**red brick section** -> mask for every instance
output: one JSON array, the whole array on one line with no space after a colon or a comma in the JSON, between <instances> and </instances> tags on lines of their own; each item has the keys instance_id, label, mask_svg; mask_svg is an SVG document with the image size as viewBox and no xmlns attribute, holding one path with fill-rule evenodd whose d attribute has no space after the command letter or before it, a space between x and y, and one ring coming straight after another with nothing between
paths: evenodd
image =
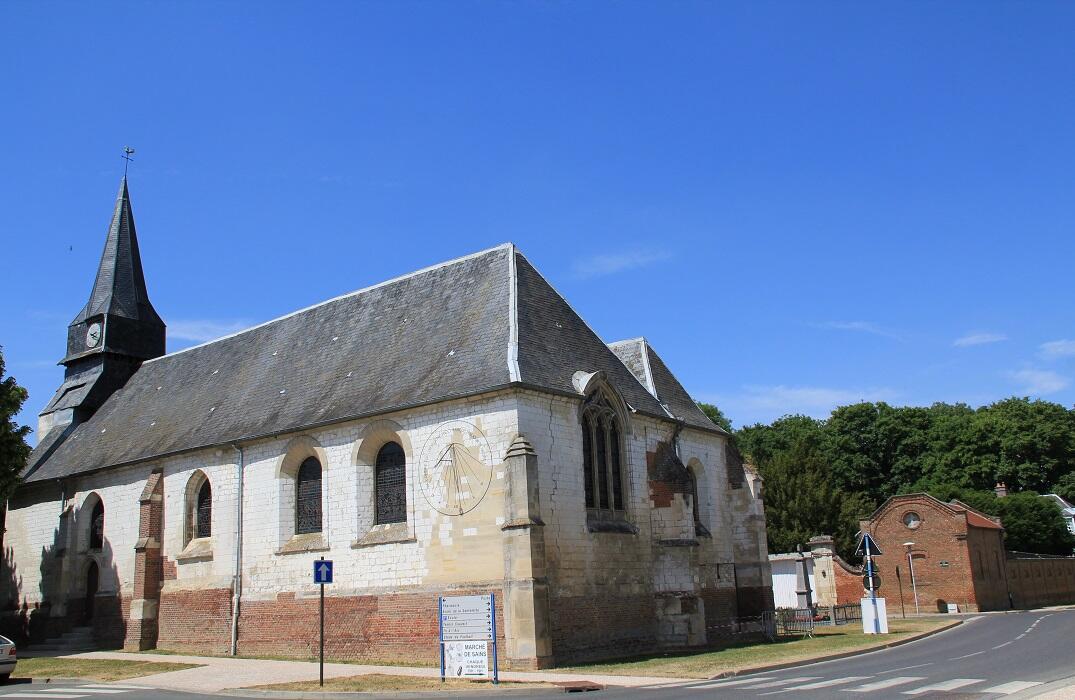
<instances>
[{"instance_id":1,"label":"red brick section","mask_svg":"<svg viewBox=\"0 0 1075 700\"><path fill-rule=\"evenodd\" d=\"M327 658L346 660L385 661L433 664L439 662L437 604L438 592L360 596L327 596L325 600L326 637L325 652ZM244 600L241 609L238 639L239 654L311 658L318 655L319 625L319 597L313 596L297 597L294 592L278 594L275 600ZM170 592L162 595L159 648L174 651L208 651L225 654L230 648L231 589ZM495 588L497 634L500 645L504 643L504 629L502 592ZM447 590L444 595L489 594L489 589ZM532 668L532 663L512 664L501 655L501 668Z\"/></svg>"},{"instance_id":2,"label":"red brick section","mask_svg":"<svg viewBox=\"0 0 1075 700\"><path fill-rule=\"evenodd\" d=\"M231 588L169 592L162 593L160 601L158 648L179 651L202 651L212 653L230 653L231 623ZM281 651L273 651L274 655L285 655Z\"/></svg>"},{"instance_id":3,"label":"red brick section","mask_svg":"<svg viewBox=\"0 0 1075 700\"><path fill-rule=\"evenodd\" d=\"M846 563L839 556L833 555L833 572L835 581L837 604L842 605L854 603L858 603L864 595L862 581L863 571ZM892 580L883 584L886 588L883 595L888 596L887 586L895 586L896 582Z\"/></svg>"},{"instance_id":4,"label":"red brick section","mask_svg":"<svg viewBox=\"0 0 1075 700\"><path fill-rule=\"evenodd\" d=\"M663 508L671 506L674 494L693 497L693 487L688 470L683 466L670 443L660 441L653 452L646 452L647 472L651 504L656 508Z\"/></svg>"},{"instance_id":5,"label":"red brick section","mask_svg":"<svg viewBox=\"0 0 1075 700\"><path fill-rule=\"evenodd\" d=\"M133 598L146 601L150 607L159 601L163 575L161 548L163 528L163 476L161 472L152 472L148 478L140 499L139 514L139 538L135 547L135 572ZM147 650L155 647L158 633L158 621L154 615L143 619L131 620L126 631L124 647L131 650Z\"/></svg>"},{"instance_id":6,"label":"red brick section","mask_svg":"<svg viewBox=\"0 0 1075 700\"><path fill-rule=\"evenodd\" d=\"M1007 560L1006 567L1014 606L1020 608L1037 607L1075 602L1075 558L1012 558Z\"/></svg>"}]
</instances>

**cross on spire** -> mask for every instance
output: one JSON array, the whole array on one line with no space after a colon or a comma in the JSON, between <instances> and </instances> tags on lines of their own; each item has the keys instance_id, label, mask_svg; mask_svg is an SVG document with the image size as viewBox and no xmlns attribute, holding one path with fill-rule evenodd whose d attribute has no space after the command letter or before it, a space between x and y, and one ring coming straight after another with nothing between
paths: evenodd
<instances>
[{"instance_id":1,"label":"cross on spire","mask_svg":"<svg viewBox=\"0 0 1075 700\"><path fill-rule=\"evenodd\" d=\"M124 154L122 157L125 159L124 176L125 179L127 175L127 171L129 164L133 159L131 157L135 152L134 148L125 145L124 150Z\"/></svg>"}]
</instances>

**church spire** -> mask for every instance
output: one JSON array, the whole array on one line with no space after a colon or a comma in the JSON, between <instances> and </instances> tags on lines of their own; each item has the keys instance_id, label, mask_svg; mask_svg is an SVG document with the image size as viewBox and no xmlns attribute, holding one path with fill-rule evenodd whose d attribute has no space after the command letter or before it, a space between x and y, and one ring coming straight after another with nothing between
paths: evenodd
<instances>
[{"instance_id":1,"label":"church spire","mask_svg":"<svg viewBox=\"0 0 1075 700\"><path fill-rule=\"evenodd\" d=\"M125 175L120 186L90 299L68 327L67 352L62 362L65 367L65 380L39 417L39 434L42 440L57 430L48 443L53 450L68 435L71 429L89 418L114 392L123 387L144 361L163 355L165 351L165 325L149 302Z\"/></svg>"},{"instance_id":2,"label":"church spire","mask_svg":"<svg viewBox=\"0 0 1075 700\"><path fill-rule=\"evenodd\" d=\"M150 302L142 265L126 176L121 181L104 247L89 300L69 326L68 352L64 364L88 353L111 352L142 360L158 356L164 353L164 324Z\"/></svg>"},{"instance_id":3,"label":"church spire","mask_svg":"<svg viewBox=\"0 0 1075 700\"><path fill-rule=\"evenodd\" d=\"M121 180L110 226L89 301L72 323L79 323L95 315L109 314L161 323L160 318L150 303L142 266L126 177Z\"/></svg>"}]
</instances>

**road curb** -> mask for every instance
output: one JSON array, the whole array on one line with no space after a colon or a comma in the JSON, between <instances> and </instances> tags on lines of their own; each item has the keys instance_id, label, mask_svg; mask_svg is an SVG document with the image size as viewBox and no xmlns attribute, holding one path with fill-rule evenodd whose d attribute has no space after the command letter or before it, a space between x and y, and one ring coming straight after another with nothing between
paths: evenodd
<instances>
[{"instance_id":1,"label":"road curb","mask_svg":"<svg viewBox=\"0 0 1075 700\"><path fill-rule=\"evenodd\" d=\"M488 688L482 687L473 689L456 689L417 691L279 691L238 689L218 691L218 695L233 697L294 699L299 700L344 700L367 697L387 697L402 700L409 698L427 698L435 696L441 697L454 693L485 694L496 695L526 692L532 694L544 693L553 694L561 694L566 691L562 688Z\"/></svg>"},{"instance_id":2,"label":"road curb","mask_svg":"<svg viewBox=\"0 0 1075 700\"><path fill-rule=\"evenodd\" d=\"M769 672L817 663L843 659L896 647L920 640L949 630L966 623L966 620L957 620L950 624L909 637L882 645L856 650L795 661L754 667L733 671L728 671L709 678L708 680L717 680L756 673Z\"/></svg>"}]
</instances>

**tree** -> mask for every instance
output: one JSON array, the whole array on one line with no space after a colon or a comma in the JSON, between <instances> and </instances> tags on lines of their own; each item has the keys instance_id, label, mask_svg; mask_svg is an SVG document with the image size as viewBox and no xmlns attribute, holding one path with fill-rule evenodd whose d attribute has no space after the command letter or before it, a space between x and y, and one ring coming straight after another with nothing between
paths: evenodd
<instances>
[{"instance_id":1,"label":"tree","mask_svg":"<svg viewBox=\"0 0 1075 700\"><path fill-rule=\"evenodd\" d=\"M750 458L751 462L760 468L772 461L776 455L789 450L794 446L825 452L825 435L822 422L808 416L800 415L787 415L775 421L771 425L757 424L740 429L736 434L737 443L741 451Z\"/></svg>"},{"instance_id":2,"label":"tree","mask_svg":"<svg viewBox=\"0 0 1075 700\"><path fill-rule=\"evenodd\" d=\"M0 348L0 500L6 500L17 482L31 450L25 439L30 431L30 427L17 425L14 418L27 398L27 391L17 384L13 377L4 378L5 365L2 350Z\"/></svg>"},{"instance_id":3,"label":"tree","mask_svg":"<svg viewBox=\"0 0 1075 700\"><path fill-rule=\"evenodd\" d=\"M764 493L769 547L770 552L793 552L797 544L805 544L812 537L819 534L831 534L834 538L837 551L849 559L853 553L859 518L868 516L876 506L865 494L844 492L834 487L828 472L827 461L818 448L805 441L798 441L788 449L779 452L760 469L766 485Z\"/></svg>"},{"instance_id":4,"label":"tree","mask_svg":"<svg viewBox=\"0 0 1075 700\"><path fill-rule=\"evenodd\" d=\"M1037 493L1029 491L1011 494L999 499L992 491L968 491L950 490L940 494L932 494L945 500L955 498L984 513L1000 518L1005 530L1005 547L1009 550L1043 554L1070 555L1075 547L1075 537L1067 529L1055 500L1043 498Z\"/></svg>"},{"instance_id":5,"label":"tree","mask_svg":"<svg viewBox=\"0 0 1075 700\"><path fill-rule=\"evenodd\" d=\"M716 405L700 402L696 403L700 408L712 422L730 433L734 432L733 431L731 422Z\"/></svg>"},{"instance_id":6,"label":"tree","mask_svg":"<svg viewBox=\"0 0 1075 700\"><path fill-rule=\"evenodd\" d=\"M1070 472L1061 476L1054 486L1051 492L1060 496L1070 503L1075 504L1075 472Z\"/></svg>"}]
</instances>

